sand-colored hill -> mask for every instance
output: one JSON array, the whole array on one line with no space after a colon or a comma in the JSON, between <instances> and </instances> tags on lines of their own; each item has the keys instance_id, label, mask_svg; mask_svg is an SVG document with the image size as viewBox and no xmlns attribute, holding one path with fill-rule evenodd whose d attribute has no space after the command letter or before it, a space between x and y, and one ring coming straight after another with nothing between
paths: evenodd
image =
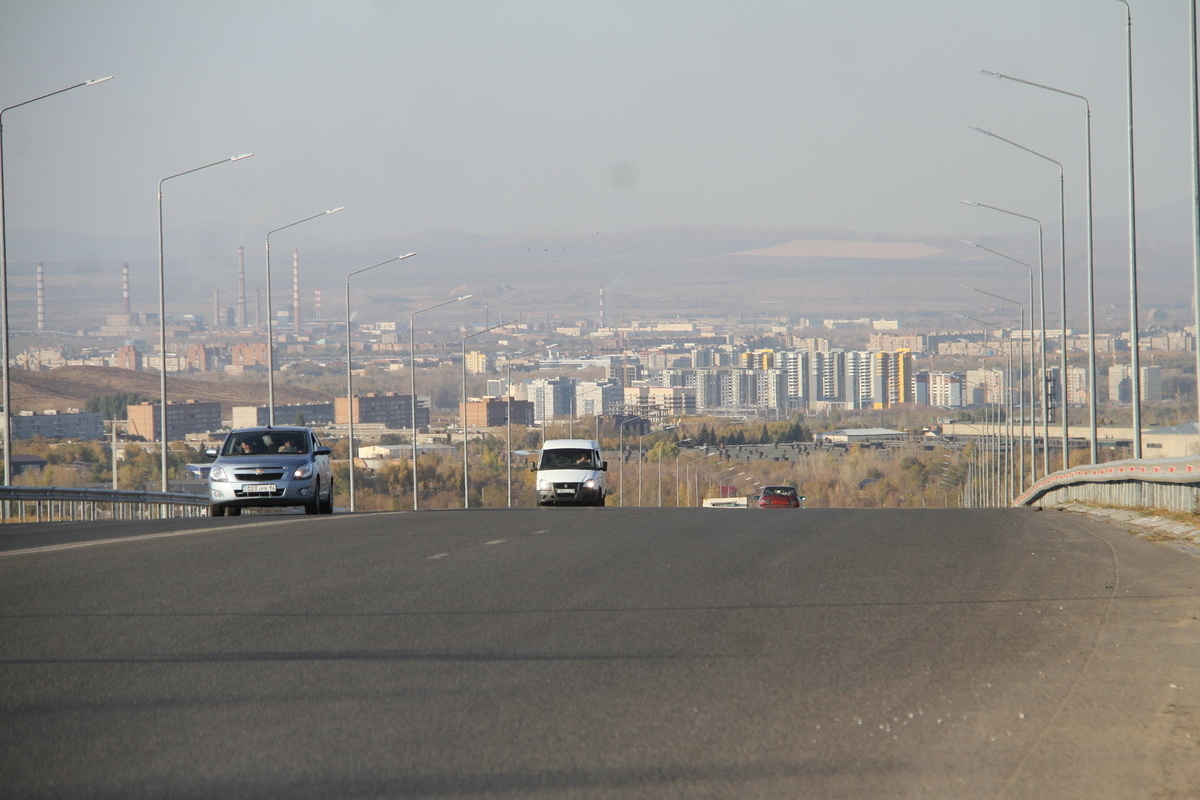
<instances>
[{"instance_id":1,"label":"sand-colored hill","mask_svg":"<svg viewBox=\"0 0 1200 800\"><path fill-rule=\"evenodd\" d=\"M150 398L159 398L160 383L158 374L104 367L72 366L44 372L17 370L11 372L11 393L14 412L29 411L84 409L87 399L92 396L131 392ZM266 381L250 382L242 380L209 381L170 376L168 380L168 398L171 403L189 400L222 403L224 413L228 414L233 405L266 404L268 395ZM332 402L332 396L320 391L283 384L277 380L275 388L276 404Z\"/></svg>"}]
</instances>

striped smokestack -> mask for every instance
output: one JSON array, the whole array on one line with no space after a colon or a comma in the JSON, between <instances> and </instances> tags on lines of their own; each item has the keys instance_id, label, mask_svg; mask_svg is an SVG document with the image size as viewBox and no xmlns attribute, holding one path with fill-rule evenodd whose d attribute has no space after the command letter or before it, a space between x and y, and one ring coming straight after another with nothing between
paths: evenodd
<instances>
[{"instance_id":1,"label":"striped smokestack","mask_svg":"<svg viewBox=\"0 0 1200 800\"><path fill-rule=\"evenodd\" d=\"M292 312L294 333L298 335L300 332L300 278L298 258L298 249L294 249L293 254L293 307Z\"/></svg>"},{"instance_id":2,"label":"striped smokestack","mask_svg":"<svg viewBox=\"0 0 1200 800\"><path fill-rule=\"evenodd\" d=\"M127 262L122 269L122 282L123 314L127 315L131 315L130 290L129 265Z\"/></svg>"},{"instance_id":3,"label":"striped smokestack","mask_svg":"<svg viewBox=\"0 0 1200 800\"><path fill-rule=\"evenodd\" d=\"M44 264L38 263L36 273L36 329L39 331L45 331L44 281L44 276L43 274Z\"/></svg>"},{"instance_id":4,"label":"striped smokestack","mask_svg":"<svg viewBox=\"0 0 1200 800\"><path fill-rule=\"evenodd\" d=\"M244 247L239 247L238 250L237 313L237 318L236 323L238 327L246 327L248 323L246 313L245 270Z\"/></svg>"}]
</instances>

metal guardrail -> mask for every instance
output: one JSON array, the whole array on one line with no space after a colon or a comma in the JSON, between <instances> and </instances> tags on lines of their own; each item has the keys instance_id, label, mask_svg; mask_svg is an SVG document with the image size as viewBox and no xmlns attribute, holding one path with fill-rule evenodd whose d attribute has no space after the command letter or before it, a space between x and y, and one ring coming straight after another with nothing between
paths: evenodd
<instances>
[{"instance_id":1,"label":"metal guardrail","mask_svg":"<svg viewBox=\"0 0 1200 800\"><path fill-rule=\"evenodd\" d=\"M209 502L207 496L194 494L51 487L16 487L0 486L0 519L4 522L25 522L163 519L173 517L195 517L207 515Z\"/></svg>"},{"instance_id":2,"label":"metal guardrail","mask_svg":"<svg viewBox=\"0 0 1200 800\"><path fill-rule=\"evenodd\" d=\"M1076 467L1051 474L1033 484L1014 500L1014 506L1056 506L1076 502L1133 508L1152 508L1187 513L1200 513L1200 455L1166 459L1135 459Z\"/></svg>"}]
</instances>

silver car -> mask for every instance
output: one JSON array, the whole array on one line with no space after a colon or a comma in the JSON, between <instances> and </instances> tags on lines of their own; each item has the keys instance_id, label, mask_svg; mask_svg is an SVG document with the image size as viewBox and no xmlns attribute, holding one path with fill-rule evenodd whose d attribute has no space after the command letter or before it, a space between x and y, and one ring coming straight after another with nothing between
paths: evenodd
<instances>
[{"instance_id":1,"label":"silver car","mask_svg":"<svg viewBox=\"0 0 1200 800\"><path fill-rule=\"evenodd\" d=\"M215 459L209 472L210 516L237 516L247 507L302 506L307 514L328 514L333 512L333 484L330 463L330 449L320 443L313 431L306 427L284 426L270 426L231 430L219 450L207 450L207 456Z\"/></svg>"}]
</instances>

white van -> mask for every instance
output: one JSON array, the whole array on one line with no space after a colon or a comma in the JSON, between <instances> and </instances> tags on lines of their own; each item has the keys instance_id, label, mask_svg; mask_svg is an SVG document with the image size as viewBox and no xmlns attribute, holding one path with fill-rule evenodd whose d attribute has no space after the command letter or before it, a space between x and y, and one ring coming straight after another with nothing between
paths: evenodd
<instances>
[{"instance_id":1,"label":"white van","mask_svg":"<svg viewBox=\"0 0 1200 800\"><path fill-rule=\"evenodd\" d=\"M607 462L602 457L599 443L593 440L573 439L545 440L538 461L530 463L530 469L536 471L536 484L537 502L540 507L560 504L605 506Z\"/></svg>"}]
</instances>

